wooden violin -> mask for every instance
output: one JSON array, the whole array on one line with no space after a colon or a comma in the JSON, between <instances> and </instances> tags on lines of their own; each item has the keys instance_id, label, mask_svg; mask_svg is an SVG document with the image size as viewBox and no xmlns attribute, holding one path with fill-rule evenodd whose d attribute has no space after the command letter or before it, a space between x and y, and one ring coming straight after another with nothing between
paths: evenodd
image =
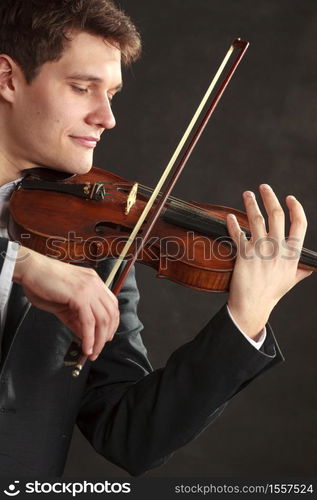
<instances>
[{"instance_id":1,"label":"wooden violin","mask_svg":"<svg viewBox=\"0 0 317 500\"><path fill-rule=\"evenodd\" d=\"M10 206L10 217L8 229L10 238L19 241L25 246L48 256L67 262L86 264L95 267L102 260L110 257L117 258L144 208L152 189L136 184L114 174L94 167L88 174L76 175L62 181L43 180L35 173L25 177L11 197ZM241 227L248 238L250 234L246 213L229 207L185 201L173 197L169 197L137 261L154 268L159 278L166 278L186 286L204 291L213 291L220 292L228 290L237 250L230 239L226 226L226 217L230 212L235 214ZM303 248L299 262L300 267L316 271L317 267L317 253ZM132 254L138 242L138 237L133 244L127 258ZM43 169L35 169L40 173Z\"/></svg>"}]
</instances>

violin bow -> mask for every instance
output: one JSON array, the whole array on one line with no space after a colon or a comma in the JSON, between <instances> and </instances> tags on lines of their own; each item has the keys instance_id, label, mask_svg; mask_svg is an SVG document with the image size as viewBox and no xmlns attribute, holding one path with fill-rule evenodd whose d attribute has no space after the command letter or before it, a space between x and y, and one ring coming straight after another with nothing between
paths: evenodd
<instances>
[{"instance_id":1,"label":"violin bow","mask_svg":"<svg viewBox=\"0 0 317 500\"><path fill-rule=\"evenodd\" d=\"M109 275L105 283L108 288L113 281L131 246L134 242L142 226L142 236L138 238L138 242L131 257L127 262L120 275L113 287L112 291L117 297L131 269L144 247L156 221L160 215L169 196L184 168L190 156L220 100L231 79L249 46L249 42L237 38L232 43L207 90L173 154L142 212L134 228L126 242ZM226 75L223 80L202 119L180 160L175 168L173 173L171 174L173 168L180 154L204 109L207 102L226 66L234 51L236 56L228 70ZM87 359L88 356L82 355L72 372L73 377L77 377L80 373ZM145 224L144 222L157 198L170 173L170 178L157 204Z\"/></svg>"}]
</instances>

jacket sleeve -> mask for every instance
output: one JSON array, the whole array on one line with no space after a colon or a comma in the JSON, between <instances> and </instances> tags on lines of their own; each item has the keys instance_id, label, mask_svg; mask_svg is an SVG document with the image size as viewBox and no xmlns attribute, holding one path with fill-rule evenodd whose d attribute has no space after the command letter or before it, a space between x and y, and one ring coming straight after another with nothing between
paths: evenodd
<instances>
[{"instance_id":1,"label":"jacket sleeve","mask_svg":"<svg viewBox=\"0 0 317 500\"><path fill-rule=\"evenodd\" d=\"M111 343L107 344L97 361L92 364L87 386L77 422L81 430L91 443L97 452L133 475L138 475L166 461L173 452L197 436L222 411L224 404L259 374L282 359L271 329L267 324L267 338L260 351L255 349L232 323L225 305L194 339L178 348L169 358L164 368L153 371L140 335L142 326L137 315L137 305L139 297L134 276L132 272L120 294L121 321L119 329Z\"/></svg>"}]
</instances>

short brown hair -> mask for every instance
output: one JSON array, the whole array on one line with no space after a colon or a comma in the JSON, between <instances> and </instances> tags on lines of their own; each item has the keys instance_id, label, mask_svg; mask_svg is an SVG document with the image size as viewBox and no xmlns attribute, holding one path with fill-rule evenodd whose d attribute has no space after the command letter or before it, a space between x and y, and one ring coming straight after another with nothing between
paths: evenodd
<instances>
[{"instance_id":1,"label":"short brown hair","mask_svg":"<svg viewBox=\"0 0 317 500\"><path fill-rule=\"evenodd\" d=\"M25 76L26 80L30 83L37 74L40 68L45 62L57 60L61 57L68 39L67 34L72 30L78 30L102 37L120 49L122 57L122 62L126 65L134 61L139 57L141 49L140 35L128 16L110 0L0 0L0 53L7 54L19 64Z\"/></svg>"}]
</instances>

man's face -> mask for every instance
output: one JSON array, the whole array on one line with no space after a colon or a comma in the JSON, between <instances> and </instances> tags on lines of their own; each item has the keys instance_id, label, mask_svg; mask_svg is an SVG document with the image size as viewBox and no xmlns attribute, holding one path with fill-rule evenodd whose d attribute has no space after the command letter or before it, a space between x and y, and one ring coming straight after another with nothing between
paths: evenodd
<instances>
[{"instance_id":1,"label":"man's face","mask_svg":"<svg viewBox=\"0 0 317 500\"><path fill-rule=\"evenodd\" d=\"M105 129L111 129L116 125L109 102L122 85L120 50L105 42L102 38L83 32L72 34L72 40L66 48L60 60L46 63L41 68L39 73L29 86L21 80L17 90L9 123L13 158L20 169L29 168L36 165L79 174L89 171L92 165L94 147Z\"/></svg>"}]
</instances>

